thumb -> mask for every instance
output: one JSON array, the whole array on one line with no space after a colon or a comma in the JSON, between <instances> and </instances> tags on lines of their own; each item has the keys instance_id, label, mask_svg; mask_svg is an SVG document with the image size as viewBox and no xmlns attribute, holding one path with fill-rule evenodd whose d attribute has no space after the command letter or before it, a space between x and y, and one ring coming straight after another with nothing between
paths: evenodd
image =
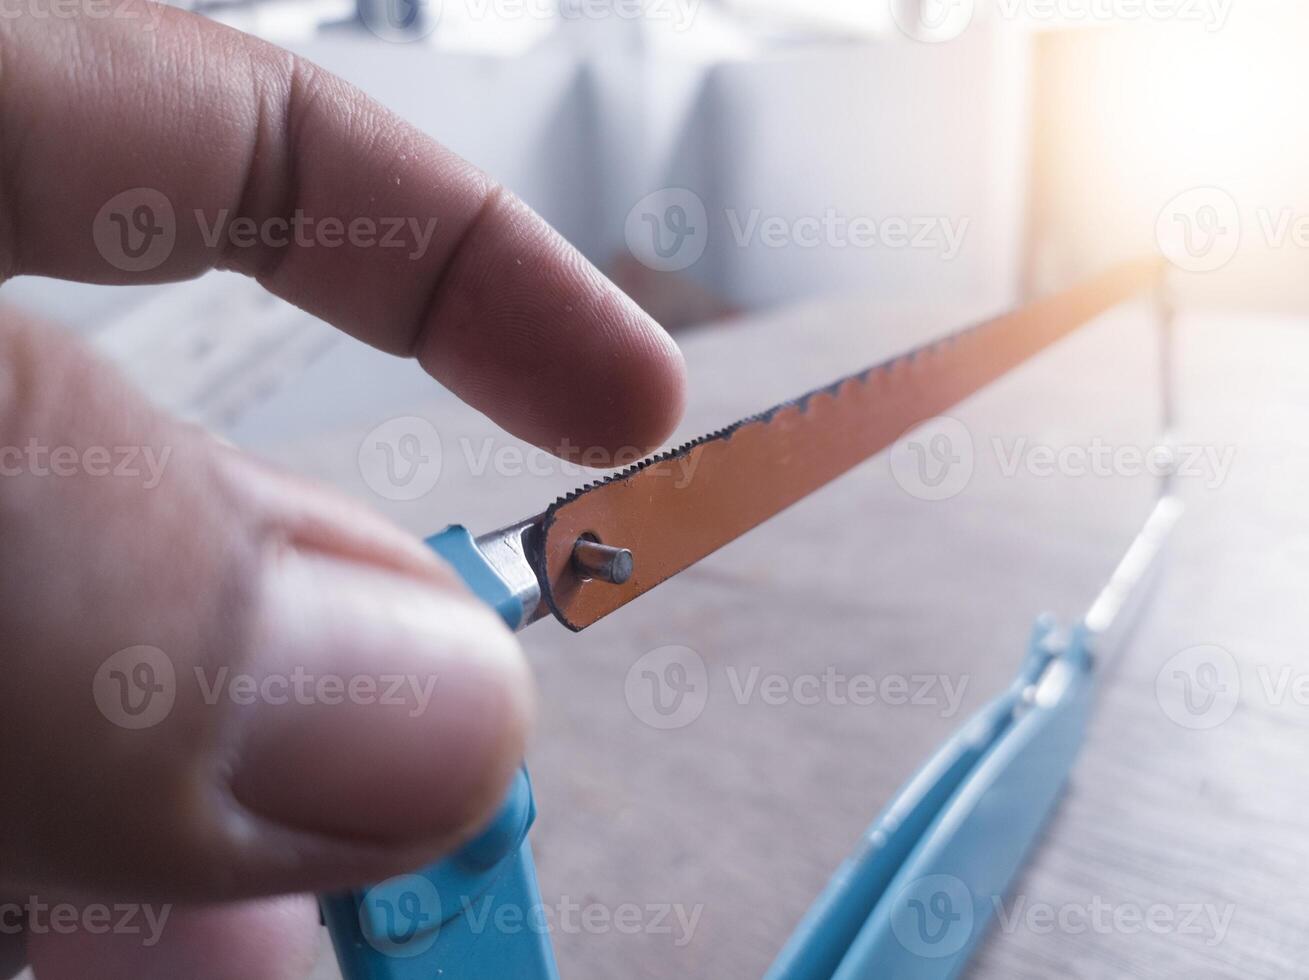
<instances>
[{"instance_id":1,"label":"thumb","mask_svg":"<svg viewBox=\"0 0 1309 980\"><path fill-rule=\"evenodd\" d=\"M204 434L163 417L71 339L0 314L0 620L6 682L0 688L0 744L27 748L0 754L0 876L6 887L204 900L337 887L408 870L467 838L493 810L522 755L532 709L531 682L513 635L421 544L362 508L220 447Z\"/></svg>"}]
</instances>

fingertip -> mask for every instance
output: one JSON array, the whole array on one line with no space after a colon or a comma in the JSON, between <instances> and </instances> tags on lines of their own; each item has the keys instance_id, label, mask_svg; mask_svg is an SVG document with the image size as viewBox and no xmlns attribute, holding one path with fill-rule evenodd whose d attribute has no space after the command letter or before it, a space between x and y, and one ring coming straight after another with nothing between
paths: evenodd
<instances>
[{"instance_id":1,"label":"fingertip","mask_svg":"<svg viewBox=\"0 0 1309 980\"><path fill-rule=\"evenodd\" d=\"M634 336L640 335L645 341L638 355L629 359L624 377L619 378L624 388L613 422L618 429L610 437L613 445L630 445L648 453L668 439L684 414L687 384L685 360L680 349L663 328L625 296L621 299L632 309L632 318L639 321L629 329Z\"/></svg>"},{"instance_id":2,"label":"fingertip","mask_svg":"<svg viewBox=\"0 0 1309 980\"><path fill-rule=\"evenodd\" d=\"M547 451L596 467L619 465L660 445L680 420L685 400L685 363L671 336L545 222L510 194L496 194L463 242L443 290L430 311L415 352L427 371L475 408L487 414L513 434Z\"/></svg>"},{"instance_id":3,"label":"fingertip","mask_svg":"<svg viewBox=\"0 0 1309 980\"><path fill-rule=\"evenodd\" d=\"M579 354L569 401L561 407L562 422L557 428L557 441L537 444L563 457L580 456L579 463L599 467L628 465L663 444L681 420L686 400L686 373L684 357L670 336L629 298L607 283L603 288L612 291L604 298L602 318L610 337L599 351Z\"/></svg>"}]
</instances>

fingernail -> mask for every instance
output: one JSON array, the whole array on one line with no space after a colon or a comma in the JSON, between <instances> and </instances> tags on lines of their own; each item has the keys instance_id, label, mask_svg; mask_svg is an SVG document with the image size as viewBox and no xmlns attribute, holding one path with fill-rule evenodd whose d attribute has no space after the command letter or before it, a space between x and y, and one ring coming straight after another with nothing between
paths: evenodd
<instances>
[{"instance_id":1,"label":"fingernail","mask_svg":"<svg viewBox=\"0 0 1309 980\"><path fill-rule=\"evenodd\" d=\"M289 549L278 554L264 570L249 666L212 669L206 694L231 701L235 760L232 787L236 798L252 811L290 827L322 833L398 843L432 841L461 832L491 812L521 759L533 704L530 676L516 640L489 609L470 597L389 571L319 553Z\"/></svg>"}]
</instances>

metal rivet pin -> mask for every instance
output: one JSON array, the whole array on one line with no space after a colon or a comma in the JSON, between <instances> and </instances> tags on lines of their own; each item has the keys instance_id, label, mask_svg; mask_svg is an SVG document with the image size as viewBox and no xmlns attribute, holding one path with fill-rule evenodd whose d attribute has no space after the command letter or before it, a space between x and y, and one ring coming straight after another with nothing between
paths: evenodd
<instances>
[{"instance_id":1,"label":"metal rivet pin","mask_svg":"<svg viewBox=\"0 0 1309 980\"><path fill-rule=\"evenodd\" d=\"M634 563L632 554L628 549L609 546L588 537L581 537L575 544L572 554L573 567L582 575L614 584L621 585L628 581L632 575Z\"/></svg>"}]
</instances>

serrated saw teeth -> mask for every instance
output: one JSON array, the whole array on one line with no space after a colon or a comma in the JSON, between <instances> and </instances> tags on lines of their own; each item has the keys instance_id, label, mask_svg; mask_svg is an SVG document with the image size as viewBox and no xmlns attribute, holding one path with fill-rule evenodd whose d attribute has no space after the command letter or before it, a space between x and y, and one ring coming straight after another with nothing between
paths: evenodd
<instances>
[{"instance_id":1,"label":"serrated saw teeth","mask_svg":"<svg viewBox=\"0 0 1309 980\"><path fill-rule=\"evenodd\" d=\"M557 499L543 514L534 564L547 607L570 629L582 629L708 555L895 442L910 429L933 418L1108 309L1161 283L1163 261L1153 259L1124 264L1085 284L934 341L637 463ZM574 550L581 539L630 552L631 573L618 583L580 574L573 560Z\"/></svg>"}]
</instances>

